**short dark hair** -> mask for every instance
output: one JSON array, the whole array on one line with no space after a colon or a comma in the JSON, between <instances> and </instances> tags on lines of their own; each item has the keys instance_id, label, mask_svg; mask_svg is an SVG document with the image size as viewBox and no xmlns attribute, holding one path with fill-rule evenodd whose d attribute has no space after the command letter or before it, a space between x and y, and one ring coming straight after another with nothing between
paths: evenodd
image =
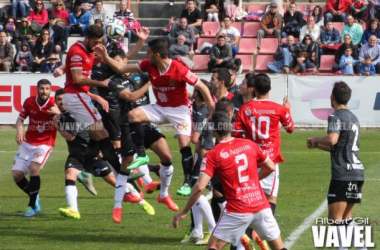
<instances>
[{"instance_id":1,"label":"short dark hair","mask_svg":"<svg viewBox=\"0 0 380 250\"><path fill-rule=\"evenodd\" d=\"M83 11L81 9L80 6L75 6L73 10L73 13L78 13Z\"/></svg>"},{"instance_id":2,"label":"short dark hair","mask_svg":"<svg viewBox=\"0 0 380 250\"><path fill-rule=\"evenodd\" d=\"M190 2L191 1L195 3L195 0L187 0L186 3Z\"/></svg>"},{"instance_id":3,"label":"short dark hair","mask_svg":"<svg viewBox=\"0 0 380 250\"><path fill-rule=\"evenodd\" d=\"M352 47L351 46L347 46L346 45L345 50L349 49L352 50Z\"/></svg>"},{"instance_id":4,"label":"short dark hair","mask_svg":"<svg viewBox=\"0 0 380 250\"><path fill-rule=\"evenodd\" d=\"M220 136L225 136L229 134L231 129L231 124L230 119L226 113L224 112L215 112L212 116L212 120L214 127L215 132Z\"/></svg>"},{"instance_id":5,"label":"short dark hair","mask_svg":"<svg viewBox=\"0 0 380 250\"><path fill-rule=\"evenodd\" d=\"M232 18L230 16L226 15L223 17L223 20L227 18L230 20L232 20Z\"/></svg>"},{"instance_id":6,"label":"short dark hair","mask_svg":"<svg viewBox=\"0 0 380 250\"><path fill-rule=\"evenodd\" d=\"M254 82L254 86L257 92L260 94L264 95L268 93L271 89L271 81L268 75L264 73L260 73L255 76Z\"/></svg>"},{"instance_id":7,"label":"short dark hair","mask_svg":"<svg viewBox=\"0 0 380 250\"><path fill-rule=\"evenodd\" d=\"M247 74L246 72L245 78L247 81L247 87L249 88L253 87L251 88L255 87L255 77L256 77L255 73L249 72Z\"/></svg>"},{"instance_id":8,"label":"short dark hair","mask_svg":"<svg viewBox=\"0 0 380 250\"><path fill-rule=\"evenodd\" d=\"M332 92L332 94L338 104L346 105L350 99L351 97L351 90L349 86L344 82L342 81L338 81L340 82L335 82Z\"/></svg>"},{"instance_id":9,"label":"short dark hair","mask_svg":"<svg viewBox=\"0 0 380 250\"><path fill-rule=\"evenodd\" d=\"M213 70L212 69L212 73L217 73L218 75L218 80L220 81L224 81L224 85L227 89L230 86L231 82L231 76L229 70L226 68L217 68Z\"/></svg>"},{"instance_id":10,"label":"short dark hair","mask_svg":"<svg viewBox=\"0 0 380 250\"><path fill-rule=\"evenodd\" d=\"M47 84L51 85L51 82L47 79L42 79L37 82L37 86L38 88L42 85Z\"/></svg>"},{"instance_id":11,"label":"short dark hair","mask_svg":"<svg viewBox=\"0 0 380 250\"><path fill-rule=\"evenodd\" d=\"M372 62L372 59L370 55L369 54L365 54L364 57L365 61L367 59L371 59Z\"/></svg>"},{"instance_id":12,"label":"short dark hair","mask_svg":"<svg viewBox=\"0 0 380 250\"><path fill-rule=\"evenodd\" d=\"M216 103L215 110L217 112L222 112L226 113L230 112L234 110L234 106L233 102L229 99L225 97L224 96L221 100Z\"/></svg>"},{"instance_id":13,"label":"short dark hair","mask_svg":"<svg viewBox=\"0 0 380 250\"><path fill-rule=\"evenodd\" d=\"M226 36L222 34L223 35L219 35L217 38L217 40L222 38L225 39L226 39Z\"/></svg>"},{"instance_id":14,"label":"short dark hair","mask_svg":"<svg viewBox=\"0 0 380 250\"><path fill-rule=\"evenodd\" d=\"M119 56L121 59L125 59L126 57L126 55L123 49L117 48L119 49L112 50L109 55L112 58L117 57L115 56Z\"/></svg>"},{"instance_id":15,"label":"short dark hair","mask_svg":"<svg viewBox=\"0 0 380 250\"><path fill-rule=\"evenodd\" d=\"M98 25L93 25L95 24L88 26L85 32L85 37L90 38L96 38L94 39L102 38L104 35L104 29Z\"/></svg>"},{"instance_id":16,"label":"short dark hair","mask_svg":"<svg viewBox=\"0 0 380 250\"><path fill-rule=\"evenodd\" d=\"M151 49L153 53L159 53L162 59L168 58L168 50L169 46L168 42L166 38L158 38L148 42L148 45L150 49Z\"/></svg>"},{"instance_id":17,"label":"short dark hair","mask_svg":"<svg viewBox=\"0 0 380 250\"><path fill-rule=\"evenodd\" d=\"M212 93L212 88L211 83L204 79L200 79L200 81L204 83L208 89L210 94ZM195 92L197 93L200 100L204 102L205 100L202 94L198 89L194 89L194 94Z\"/></svg>"},{"instance_id":18,"label":"short dark hair","mask_svg":"<svg viewBox=\"0 0 380 250\"><path fill-rule=\"evenodd\" d=\"M64 89L62 88L60 88L56 90L55 93L55 98L57 98L57 96L65 94L64 93Z\"/></svg>"},{"instance_id":19,"label":"short dark hair","mask_svg":"<svg viewBox=\"0 0 380 250\"><path fill-rule=\"evenodd\" d=\"M103 4L103 1L101 0L96 0L95 3L96 6L96 2L97 3L99 2Z\"/></svg>"}]
</instances>

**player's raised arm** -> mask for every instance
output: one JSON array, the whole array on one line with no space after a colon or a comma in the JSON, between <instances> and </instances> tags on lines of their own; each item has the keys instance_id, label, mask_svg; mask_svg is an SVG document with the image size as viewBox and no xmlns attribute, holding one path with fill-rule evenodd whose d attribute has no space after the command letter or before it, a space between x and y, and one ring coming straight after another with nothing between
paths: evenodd
<instances>
[{"instance_id":1,"label":"player's raised arm","mask_svg":"<svg viewBox=\"0 0 380 250\"><path fill-rule=\"evenodd\" d=\"M140 29L136 30L136 34L139 38L139 39L136 45L130 48L128 52L127 51L126 56L128 60L132 60L138 53L142 48L149 35L150 31L149 29L145 27L141 27Z\"/></svg>"}]
</instances>

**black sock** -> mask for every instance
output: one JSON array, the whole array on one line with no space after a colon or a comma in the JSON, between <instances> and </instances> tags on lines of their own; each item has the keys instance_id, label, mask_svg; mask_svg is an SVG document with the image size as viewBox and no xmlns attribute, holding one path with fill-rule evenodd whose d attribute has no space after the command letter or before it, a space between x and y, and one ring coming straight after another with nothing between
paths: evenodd
<instances>
[{"instance_id":1,"label":"black sock","mask_svg":"<svg viewBox=\"0 0 380 250\"><path fill-rule=\"evenodd\" d=\"M92 139L90 139L85 151L85 157L84 168L86 171L91 173L92 171L92 167L95 161L98 159L100 150L98 142Z\"/></svg>"},{"instance_id":2,"label":"black sock","mask_svg":"<svg viewBox=\"0 0 380 250\"><path fill-rule=\"evenodd\" d=\"M191 183L191 175L193 163L193 158L191 150L191 147L188 146L181 149L180 152L182 156L182 165L185 178L184 183L188 184L190 187Z\"/></svg>"},{"instance_id":3,"label":"black sock","mask_svg":"<svg viewBox=\"0 0 380 250\"><path fill-rule=\"evenodd\" d=\"M21 181L17 182L16 183L19 188L27 194L29 195L30 190L29 189L29 182L24 176L23 179Z\"/></svg>"},{"instance_id":4,"label":"black sock","mask_svg":"<svg viewBox=\"0 0 380 250\"><path fill-rule=\"evenodd\" d=\"M37 198L39 191L41 182L40 180L40 176L32 176L30 177L29 188L29 194L30 200L28 206L33 207L31 208L35 209L36 198Z\"/></svg>"},{"instance_id":5,"label":"black sock","mask_svg":"<svg viewBox=\"0 0 380 250\"><path fill-rule=\"evenodd\" d=\"M136 147L136 149L138 156L146 157L144 156L146 156L144 144L144 130L141 122L133 122L135 123L130 123L130 126L131 136Z\"/></svg>"},{"instance_id":6,"label":"black sock","mask_svg":"<svg viewBox=\"0 0 380 250\"><path fill-rule=\"evenodd\" d=\"M194 219L192 209L190 209L190 213L191 217L190 215L191 221L191 227L193 230L195 226Z\"/></svg>"},{"instance_id":7,"label":"black sock","mask_svg":"<svg viewBox=\"0 0 380 250\"><path fill-rule=\"evenodd\" d=\"M75 186L75 181L73 180L65 180L65 186Z\"/></svg>"},{"instance_id":8,"label":"black sock","mask_svg":"<svg viewBox=\"0 0 380 250\"><path fill-rule=\"evenodd\" d=\"M230 248L230 250L237 250L237 246L233 246L231 243Z\"/></svg>"},{"instance_id":9,"label":"black sock","mask_svg":"<svg viewBox=\"0 0 380 250\"><path fill-rule=\"evenodd\" d=\"M218 222L220 217L221 209L220 209L216 196L214 199L214 196L211 200L211 204L212 212L216 223L217 222Z\"/></svg>"},{"instance_id":10,"label":"black sock","mask_svg":"<svg viewBox=\"0 0 380 250\"><path fill-rule=\"evenodd\" d=\"M192 171L191 182L191 186L194 186L198 179L199 173L200 173L200 169L202 158L200 157L199 156L193 167Z\"/></svg>"},{"instance_id":11,"label":"black sock","mask_svg":"<svg viewBox=\"0 0 380 250\"><path fill-rule=\"evenodd\" d=\"M148 165L149 171L150 172L154 172L159 178L159 172L160 166L158 165Z\"/></svg>"},{"instance_id":12,"label":"black sock","mask_svg":"<svg viewBox=\"0 0 380 250\"><path fill-rule=\"evenodd\" d=\"M272 214L275 215L276 205L276 204L269 202L270 206L271 206Z\"/></svg>"},{"instance_id":13,"label":"black sock","mask_svg":"<svg viewBox=\"0 0 380 250\"><path fill-rule=\"evenodd\" d=\"M98 141L99 148L103 155L103 159L109 162L116 172L120 172L120 163L119 158L109 138L108 137Z\"/></svg>"}]
</instances>

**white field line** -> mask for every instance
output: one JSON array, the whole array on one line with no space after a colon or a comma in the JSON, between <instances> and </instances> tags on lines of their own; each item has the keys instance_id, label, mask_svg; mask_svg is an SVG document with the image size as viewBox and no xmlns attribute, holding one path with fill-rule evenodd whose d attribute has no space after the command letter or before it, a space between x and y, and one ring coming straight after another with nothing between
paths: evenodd
<instances>
[{"instance_id":1,"label":"white field line","mask_svg":"<svg viewBox=\"0 0 380 250\"><path fill-rule=\"evenodd\" d=\"M292 232L290 236L286 239L285 244L286 248L290 250L292 246L293 246L303 233L306 229L308 229L313 222L314 222L317 217L321 216L322 213L326 210L327 206L327 200L325 200L310 216L306 218L303 222L297 229Z\"/></svg>"}]
</instances>

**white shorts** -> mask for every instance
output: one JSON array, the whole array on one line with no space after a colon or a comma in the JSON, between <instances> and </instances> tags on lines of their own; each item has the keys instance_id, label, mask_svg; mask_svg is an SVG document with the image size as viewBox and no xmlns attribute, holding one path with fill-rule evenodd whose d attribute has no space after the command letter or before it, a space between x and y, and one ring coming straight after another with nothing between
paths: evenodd
<instances>
[{"instance_id":1,"label":"white shorts","mask_svg":"<svg viewBox=\"0 0 380 250\"><path fill-rule=\"evenodd\" d=\"M277 197L279 188L279 181L280 183L279 174L279 163L275 164L276 168L271 174L264 178L265 179L260 180L260 184L265 194L268 195L272 196ZM258 170L261 171L261 168Z\"/></svg>"},{"instance_id":2,"label":"white shorts","mask_svg":"<svg viewBox=\"0 0 380 250\"><path fill-rule=\"evenodd\" d=\"M39 164L42 169L49 156L52 150L52 146L44 145L35 146L26 142L23 142L20 146L14 160L14 164L12 168L12 170L18 170L24 172L26 176L30 171L30 166L31 162L35 162Z\"/></svg>"},{"instance_id":3,"label":"white shorts","mask_svg":"<svg viewBox=\"0 0 380 250\"><path fill-rule=\"evenodd\" d=\"M173 125L175 130L175 134L185 135L190 136L192 131L192 125L190 111L188 106L184 105L177 107L162 107L156 104L151 104L138 107L144 111L148 118L151 123L160 123L168 121Z\"/></svg>"},{"instance_id":4,"label":"white shorts","mask_svg":"<svg viewBox=\"0 0 380 250\"><path fill-rule=\"evenodd\" d=\"M101 116L91 100L91 98L85 93L66 93L63 97L64 105L67 110L75 119L78 122L85 128L91 125L95 122L101 120Z\"/></svg>"},{"instance_id":5,"label":"white shorts","mask_svg":"<svg viewBox=\"0 0 380 250\"><path fill-rule=\"evenodd\" d=\"M256 213L224 213L215 227L213 232L213 236L226 242L230 243L234 246L237 246L238 243L248 227L250 227L255 230L262 240L271 241L277 239L280 235L280 230L270 208L267 208Z\"/></svg>"}]
</instances>

